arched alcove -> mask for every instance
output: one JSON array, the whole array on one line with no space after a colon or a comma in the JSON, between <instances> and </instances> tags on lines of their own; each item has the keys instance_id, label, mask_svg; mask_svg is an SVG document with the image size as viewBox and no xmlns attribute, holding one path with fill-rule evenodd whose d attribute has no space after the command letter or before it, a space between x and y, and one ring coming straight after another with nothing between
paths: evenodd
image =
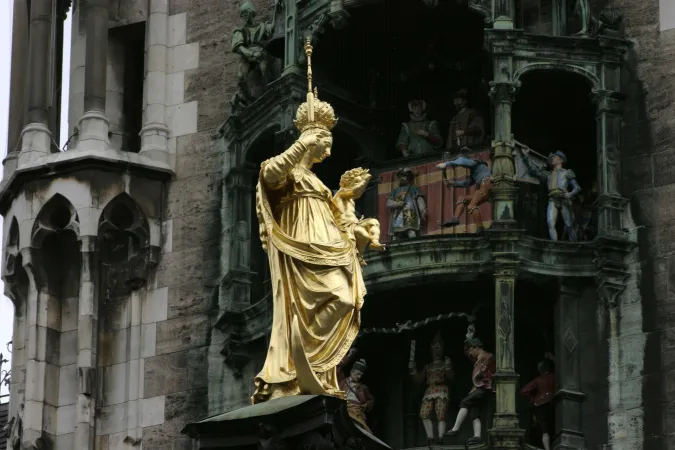
<instances>
[{"instance_id":1,"label":"arched alcove","mask_svg":"<svg viewBox=\"0 0 675 450\"><path fill-rule=\"evenodd\" d=\"M44 342L38 342L38 351L44 351L46 364L44 378L36 377L37 384L44 384L44 401L56 409L55 417L66 426L75 427L74 419L67 419L67 412L73 408L77 397L68 394L76 389L77 381L75 368L77 363L80 295L82 264L79 218L74 206L62 195L56 193L41 209L34 222L31 239L32 275L37 292L28 292L28 301L38 303L29 306L28 312L34 307L46 316L45 330L46 338ZM28 361L34 357L27 356Z\"/></svg>"},{"instance_id":2,"label":"arched alcove","mask_svg":"<svg viewBox=\"0 0 675 450\"><path fill-rule=\"evenodd\" d=\"M5 284L5 293L14 302L15 315L21 317L25 314L25 311L29 282L27 274L23 266L23 260L19 247L20 243L19 226L16 217L12 217L6 239L4 252L5 258L3 270L3 280Z\"/></svg>"},{"instance_id":3,"label":"arched alcove","mask_svg":"<svg viewBox=\"0 0 675 450\"><path fill-rule=\"evenodd\" d=\"M597 197L597 161L596 110L591 98L592 83L589 78L573 71L544 69L528 71L520 76L521 86L513 105L512 128L516 140L527 145L543 157L532 156L544 163L549 153L561 150L567 157L566 167L573 170L581 187L581 193L573 201L573 209L577 220L585 219L591 212L592 205ZM521 183L521 200L528 198L529 204L518 209L528 213L528 217L521 217L529 232L539 237L547 237L546 215L547 195L546 186L536 186L526 183ZM577 232L581 241L594 238L594 231L589 229L587 233ZM562 221L560 221L559 236L563 236L562 229Z\"/></svg>"},{"instance_id":4,"label":"arched alcove","mask_svg":"<svg viewBox=\"0 0 675 450\"><path fill-rule=\"evenodd\" d=\"M150 238L148 222L139 205L127 193L122 193L110 201L102 211L99 221L98 246L99 256L103 269L102 274L106 289L105 300L120 295L124 296L133 290L139 289L145 282L149 266L149 246Z\"/></svg>"},{"instance_id":5,"label":"arched alcove","mask_svg":"<svg viewBox=\"0 0 675 450\"><path fill-rule=\"evenodd\" d=\"M418 383L411 377L408 366L411 352L411 340L415 341L415 358L417 370L421 372L431 360L430 343L436 332L440 331L444 344L444 356L450 358L455 374L454 379L448 382L450 401L447 413L448 429L453 424L462 398L468 394L471 388L471 376L472 364L464 353L464 342L469 321L466 315L473 315L475 319L476 334L483 343L486 351L495 353L495 328L494 285L488 276L461 282L444 277L442 281L435 277L420 276L415 282L399 288L368 294L362 311L361 334L353 345L357 350L357 359L364 358L369 368L363 380L375 397L375 408L367 415L374 434L394 448L413 448L427 446L427 439L419 414L426 383ZM456 438L448 438L447 444L465 442L472 434L471 426L466 424ZM392 330L408 321L412 324L417 323L414 329L400 333L382 332L382 328ZM484 429L488 429L491 422L486 411ZM342 372L348 375L350 366L346 366ZM443 320L435 321L441 315Z\"/></svg>"},{"instance_id":6,"label":"arched alcove","mask_svg":"<svg viewBox=\"0 0 675 450\"><path fill-rule=\"evenodd\" d=\"M427 104L427 117L439 122L442 138L446 139L451 118L456 114L452 96L458 89L468 89L470 106L480 111L485 120L490 116L487 89L491 76L491 68L483 48L484 16L456 2L439 2L435 8L428 7L421 1L383 0L350 10L349 26L339 30L328 27L320 38L313 56L314 80L318 84L320 98L335 103L337 115L348 116L359 123L381 143L387 154L377 156L382 159L400 157L395 145L402 123L409 121L408 101L415 99L425 100Z\"/></svg>"}]
</instances>

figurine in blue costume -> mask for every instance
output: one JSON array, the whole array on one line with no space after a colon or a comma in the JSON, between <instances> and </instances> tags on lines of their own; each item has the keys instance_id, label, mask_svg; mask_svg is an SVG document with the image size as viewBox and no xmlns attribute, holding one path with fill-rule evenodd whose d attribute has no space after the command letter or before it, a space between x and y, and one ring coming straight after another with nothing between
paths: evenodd
<instances>
[{"instance_id":1,"label":"figurine in blue costume","mask_svg":"<svg viewBox=\"0 0 675 450\"><path fill-rule=\"evenodd\" d=\"M427 209L423 194L414 184L415 173L409 168L402 168L397 171L397 176L399 180L399 186L391 192L387 200L386 205L390 210L390 217L389 234L393 240L404 238L413 238L419 236L422 221L425 221L427 216Z\"/></svg>"},{"instance_id":2,"label":"figurine in blue costume","mask_svg":"<svg viewBox=\"0 0 675 450\"><path fill-rule=\"evenodd\" d=\"M543 170L534 165L529 158L530 147L525 146L521 148L523 159L531 175L539 177L541 181L547 185L549 201L547 211L547 222L551 240L558 240L556 225L561 214L570 241L577 241L576 234L574 228L574 216L572 210L572 198L580 193L581 189L573 171L563 167L567 162L566 155L560 151L549 154L548 159L551 170Z\"/></svg>"},{"instance_id":3,"label":"figurine in blue costume","mask_svg":"<svg viewBox=\"0 0 675 450\"><path fill-rule=\"evenodd\" d=\"M467 147L462 147L459 152L459 156L456 159L438 164L436 167L444 171L443 174L445 187L466 188L475 184L477 187L476 191L472 194L460 197L456 205L453 218L442 224L441 227L453 227L459 224L461 215L467 207L476 224L478 233L485 232L479 207L489 199L489 193L493 183L490 169L485 161L470 158L468 155L471 150ZM445 170L448 167L461 167L469 169L470 173L468 178L462 180L448 179Z\"/></svg>"}]
</instances>

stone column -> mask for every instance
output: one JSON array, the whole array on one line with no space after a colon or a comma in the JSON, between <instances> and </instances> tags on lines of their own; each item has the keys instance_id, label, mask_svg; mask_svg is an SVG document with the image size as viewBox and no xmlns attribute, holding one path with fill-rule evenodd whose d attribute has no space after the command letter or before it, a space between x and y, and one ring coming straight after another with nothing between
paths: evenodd
<instances>
[{"instance_id":1,"label":"stone column","mask_svg":"<svg viewBox=\"0 0 675 450\"><path fill-rule=\"evenodd\" d=\"M166 122L166 91L167 85L166 60L168 33L168 2L164 0L149 0L149 17L147 23L148 30L146 42L147 68L144 105L143 126L140 132L141 140L141 154L155 160L169 163L169 153L167 144L169 131Z\"/></svg>"},{"instance_id":2,"label":"stone column","mask_svg":"<svg viewBox=\"0 0 675 450\"><path fill-rule=\"evenodd\" d=\"M567 36L567 0L553 0L553 5L552 11L553 15L552 20L553 36Z\"/></svg>"},{"instance_id":3,"label":"stone column","mask_svg":"<svg viewBox=\"0 0 675 450\"><path fill-rule=\"evenodd\" d=\"M75 446L75 450L88 450L94 441L95 431L96 381L98 330L98 308L96 276L97 272L96 246L97 236L81 236L81 253L82 259L80 279L78 322L78 331L77 384Z\"/></svg>"},{"instance_id":4,"label":"stone column","mask_svg":"<svg viewBox=\"0 0 675 450\"><path fill-rule=\"evenodd\" d=\"M46 1L36 1L31 3L30 14L30 23L27 80L27 111L25 119L25 125L22 132L22 146L19 158L19 165L27 164L51 152L52 138L48 127L49 119L49 108L51 101L51 93L49 87L50 62L52 21L52 2Z\"/></svg>"},{"instance_id":5,"label":"stone column","mask_svg":"<svg viewBox=\"0 0 675 450\"><path fill-rule=\"evenodd\" d=\"M105 114L108 41L108 23L109 19L108 0L87 0L84 4L83 18L86 25L86 34L84 102L84 113L79 122L79 129L78 150L86 150L90 151L105 150L109 147L109 122Z\"/></svg>"},{"instance_id":6,"label":"stone column","mask_svg":"<svg viewBox=\"0 0 675 450\"><path fill-rule=\"evenodd\" d=\"M515 168L512 155L514 146L511 127L511 107L520 82L511 82L510 65L510 55L495 55L495 81L490 82L490 96L495 107L494 138L492 145L494 152L492 168L494 182L493 193L493 229L512 229L516 227L515 212L515 202L518 190L514 182Z\"/></svg>"},{"instance_id":7,"label":"stone column","mask_svg":"<svg viewBox=\"0 0 675 450\"><path fill-rule=\"evenodd\" d=\"M597 123L598 193L598 234L603 237L623 237L623 214L627 201L621 194L620 146L622 129L622 110L625 94L607 90L594 90L593 94L597 107L596 119Z\"/></svg>"},{"instance_id":8,"label":"stone column","mask_svg":"<svg viewBox=\"0 0 675 450\"><path fill-rule=\"evenodd\" d=\"M493 426L489 431L492 438L492 448L502 450L513 450L521 448L520 444L525 431L520 429L516 408L517 385L519 376L515 371L514 346L514 304L515 282L518 267L517 254L509 253L495 253L495 283L496 367L496 372L494 376L496 395L496 405Z\"/></svg>"},{"instance_id":9,"label":"stone column","mask_svg":"<svg viewBox=\"0 0 675 450\"><path fill-rule=\"evenodd\" d=\"M47 341L48 300L41 290L44 286L46 278L40 267L39 263L34 261L35 256L29 247L21 250L23 266L28 277L29 285L26 300L25 332L26 336L25 349L25 392L24 417L22 439L22 448L31 448L43 439L43 431L45 420L45 400Z\"/></svg>"},{"instance_id":10,"label":"stone column","mask_svg":"<svg viewBox=\"0 0 675 450\"><path fill-rule=\"evenodd\" d=\"M9 118L8 129L7 155L3 161L4 169L4 180L8 179L16 168L20 151L21 135L24 124L25 111L26 89L27 66L25 57L28 53L29 37L28 30L29 22L27 0L14 0L12 27L12 45Z\"/></svg>"},{"instance_id":11,"label":"stone column","mask_svg":"<svg viewBox=\"0 0 675 450\"><path fill-rule=\"evenodd\" d=\"M556 393L554 398L556 422L556 434L553 440L553 449L578 450L585 449L586 445L581 425L581 405L586 396L581 391L579 333L579 315L580 287L578 282L562 279L560 285L560 292L555 304L555 341Z\"/></svg>"},{"instance_id":12,"label":"stone column","mask_svg":"<svg viewBox=\"0 0 675 450\"><path fill-rule=\"evenodd\" d=\"M510 29L514 28L516 20L515 15L515 0L494 0L494 29Z\"/></svg>"}]
</instances>

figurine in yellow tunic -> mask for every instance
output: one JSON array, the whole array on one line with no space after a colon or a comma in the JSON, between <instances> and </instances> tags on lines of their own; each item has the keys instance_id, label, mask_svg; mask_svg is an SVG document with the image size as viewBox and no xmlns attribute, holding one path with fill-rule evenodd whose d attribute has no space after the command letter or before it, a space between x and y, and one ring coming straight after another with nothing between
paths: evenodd
<instances>
[{"instance_id":1,"label":"figurine in yellow tunic","mask_svg":"<svg viewBox=\"0 0 675 450\"><path fill-rule=\"evenodd\" d=\"M339 228L332 207L332 193L310 169L330 155L332 143L331 131L337 120L329 103L319 101L317 92L311 87L311 46L308 41L305 46L307 55L309 87L306 101L298 108L295 123L301 134L298 140L283 153L262 163L256 193L256 209L259 220L261 242L268 255L273 291L273 321L269 347L264 367L254 380L255 386L252 402L257 403L281 397L302 394L345 396L338 386L336 367L347 353L359 331L361 310L366 292L354 242Z\"/></svg>"}]
</instances>

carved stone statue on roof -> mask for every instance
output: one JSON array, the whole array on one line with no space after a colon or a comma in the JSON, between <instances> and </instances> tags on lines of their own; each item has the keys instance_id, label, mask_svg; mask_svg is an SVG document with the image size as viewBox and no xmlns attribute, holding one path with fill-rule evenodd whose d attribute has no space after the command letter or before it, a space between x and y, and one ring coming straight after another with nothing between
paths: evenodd
<instances>
[{"instance_id":1,"label":"carved stone statue on roof","mask_svg":"<svg viewBox=\"0 0 675 450\"><path fill-rule=\"evenodd\" d=\"M273 59L264 47L267 40L272 36L274 25L270 22L260 22L256 20L257 11L253 3L249 0L245 0L240 7L240 16L245 23L233 31L231 50L240 56L237 74L239 90L233 96L231 103L233 113L247 106L262 94L273 77Z\"/></svg>"}]
</instances>

